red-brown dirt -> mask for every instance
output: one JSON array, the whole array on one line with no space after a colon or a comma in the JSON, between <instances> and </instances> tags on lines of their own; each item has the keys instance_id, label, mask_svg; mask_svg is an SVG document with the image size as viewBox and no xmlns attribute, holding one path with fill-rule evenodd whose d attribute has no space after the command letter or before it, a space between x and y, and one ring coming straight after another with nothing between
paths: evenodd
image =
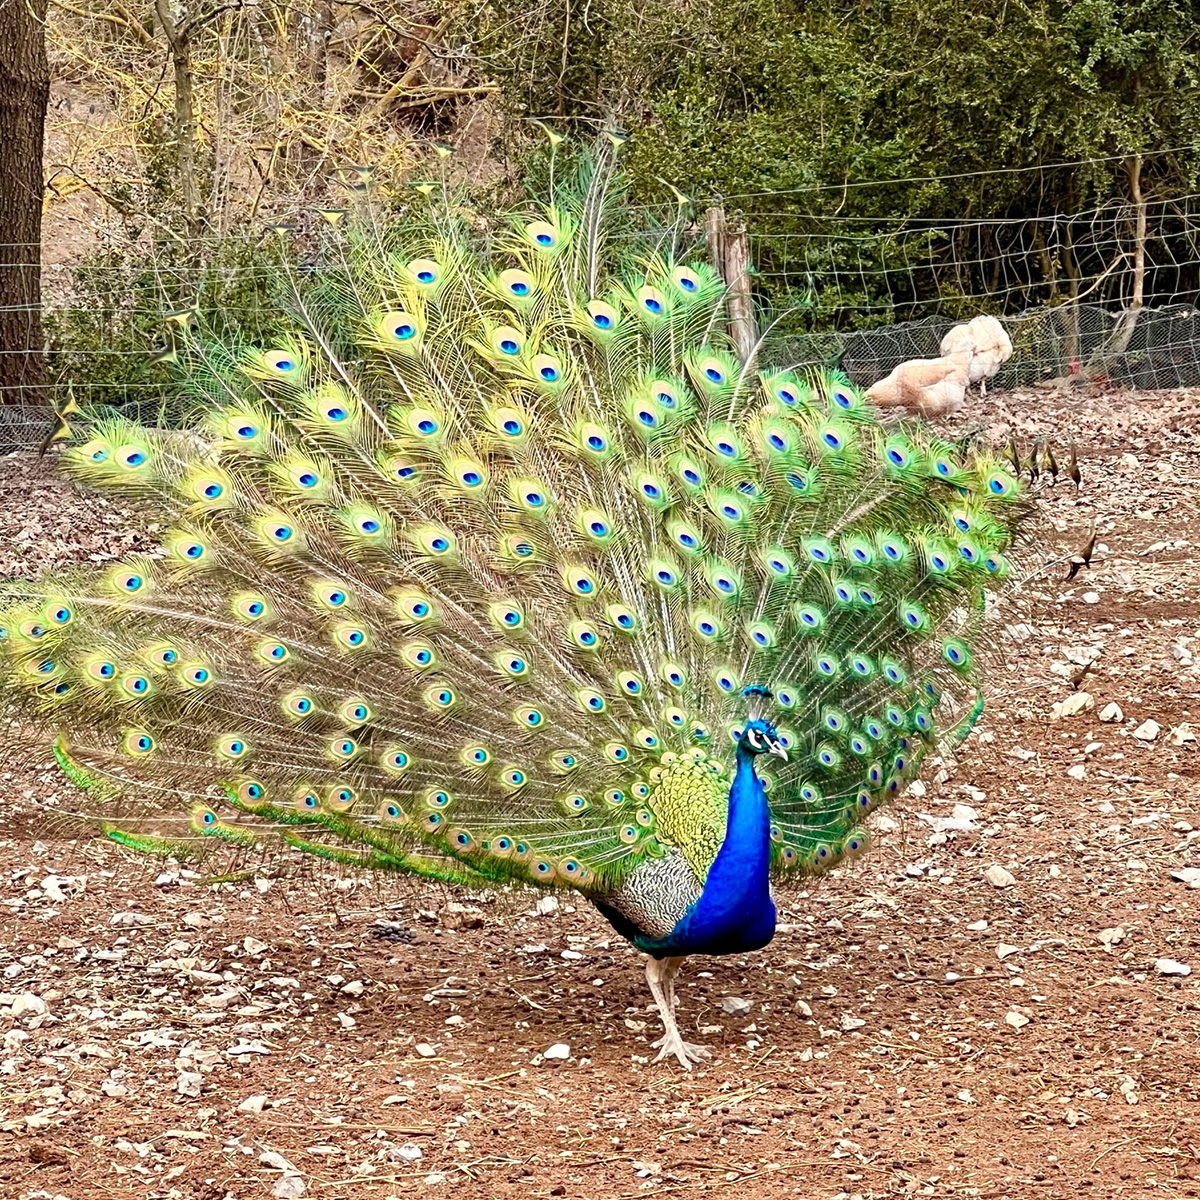
<instances>
[{"instance_id":1,"label":"red-brown dirt","mask_svg":"<svg viewBox=\"0 0 1200 1200\"><path fill-rule=\"evenodd\" d=\"M1047 553L1070 555L1097 520L1096 559L1069 584L1061 561L1036 574L998 614L999 654L980 731L887 813L870 857L806 892L784 894L775 943L752 957L692 961L681 980L680 1024L715 1055L691 1074L646 1060L656 1028L638 956L585 904L560 891L558 912L538 913L536 893L478 897L391 881L310 878L197 886L170 869L133 864L110 848L60 841L37 825L38 803L63 786L46 749L11 747L0 763L0 1196L23 1200L125 1196L188 1200L304 1195L367 1200L413 1195L476 1197L802 1196L814 1200L895 1196L1049 1197L1200 1196L1200 894L1170 872L1200 865L1200 756L1189 732L1200 723L1198 405L1191 395L1094 392L998 396L973 409L972 423L1078 442L1084 489L1060 482L1044 500ZM30 455L0 460L0 574L21 574L129 544L121 512L75 495ZM1054 721L1051 708L1081 690L1095 706ZM931 822L973 808L972 829L938 832ZM996 888L985 876L993 865L1011 872L1012 885ZM1192 966L1191 976L1161 974L1164 958ZM565 1062L541 1056L555 1042L570 1047ZM731 998L750 1005L738 1016L721 1008ZM1099 720L1112 701L1124 719Z\"/></svg>"}]
</instances>

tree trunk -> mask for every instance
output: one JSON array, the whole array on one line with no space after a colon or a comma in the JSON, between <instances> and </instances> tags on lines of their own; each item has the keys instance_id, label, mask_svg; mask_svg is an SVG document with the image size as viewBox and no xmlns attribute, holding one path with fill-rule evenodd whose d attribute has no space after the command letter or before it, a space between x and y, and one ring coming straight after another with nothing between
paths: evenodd
<instances>
[{"instance_id":1,"label":"tree trunk","mask_svg":"<svg viewBox=\"0 0 1200 1200\"><path fill-rule=\"evenodd\" d=\"M41 228L43 196L43 133L49 94L49 74L44 33L47 0L0 0L0 404L45 405L46 377L40 316Z\"/></svg>"},{"instance_id":2,"label":"tree trunk","mask_svg":"<svg viewBox=\"0 0 1200 1200\"><path fill-rule=\"evenodd\" d=\"M1090 379L1107 374L1111 361L1127 352L1144 306L1145 284L1145 256L1147 236L1147 206L1142 187L1143 158L1140 153L1125 161L1125 166L1134 213L1134 250L1130 300L1110 336L1087 364L1085 373Z\"/></svg>"},{"instance_id":3,"label":"tree trunk","mask_svg":"<svg viewBox=\"0 0 1200 1200\"><path fill-rule=\"evenodd\" d=\"M191 60L190 25L185 14L178 22L171 13L169 0L156 0L156 14L167 43L172 63L174 86L174 111L173 130L176 147L176 167L185 236L193 240L199 233L198 194L195 147L196 127Z\"/></svg>"}]
</instances>

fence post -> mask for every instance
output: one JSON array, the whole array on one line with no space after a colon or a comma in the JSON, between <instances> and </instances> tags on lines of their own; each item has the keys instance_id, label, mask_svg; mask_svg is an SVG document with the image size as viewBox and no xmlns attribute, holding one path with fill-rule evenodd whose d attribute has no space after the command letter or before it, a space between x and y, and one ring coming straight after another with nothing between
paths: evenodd
<instances>
[{"instance_id":1,"label":"fence post","mask_svg":"<svg viewBox=\"0 0 1200 1200\"><path fill-rule=\"evenodd\" d=\"M710 261L725 282L727 290L726 297L730 336L739 355L744 362L749 362L758 341L758 335L749 278L750 259L747 232L739 211L732 226L727 220L723 204L708 208L705 221L706 235Z\"/></svg>"}]
</instances>

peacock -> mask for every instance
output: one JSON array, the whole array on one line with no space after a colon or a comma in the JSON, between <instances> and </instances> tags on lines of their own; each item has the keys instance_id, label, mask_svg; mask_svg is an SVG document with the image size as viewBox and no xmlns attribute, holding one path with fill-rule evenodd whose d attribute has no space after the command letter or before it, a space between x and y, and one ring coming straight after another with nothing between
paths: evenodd
<instances>
[{"instance_id":1,"label":"peacock","mask_svg":"<svg viewBox=\"0 0 1200 1200\"><path fill-rule=\"evenodd\" d=\"M1000 454L971 440L955 443L918 424L882 424L864 395L835 373L810 376L778 365L770 335L740 359L727 332L724 281L691 251L685 207L655 226L630 203L615 136L566 167L552 156L544 201L481 214L449 183L418 186L411 204L384 201L365 186L320 225L318 253L302 270L280 257L278 309L263 340L213 335L195 310L170 314L162 353L191 403L184 424L146 428L111 408L60 414L54 434L64 469L84 488L133 498L162 529L157 550L5 591L0 685L75 785L57 817L137 852L194 861L223 852L257 865L276 856L486 887L513 884L573 889L647 956L646 976L664 1028L657 1054L689 1068L709 1052L684 1040L675 1021L675 980L686 956L754 952L774 937L774 887L819 876L867 850L866 817L905 789L929 750L979 718L988 594L1004 588L1030 494Z\"/></svg>"}]
</instances>

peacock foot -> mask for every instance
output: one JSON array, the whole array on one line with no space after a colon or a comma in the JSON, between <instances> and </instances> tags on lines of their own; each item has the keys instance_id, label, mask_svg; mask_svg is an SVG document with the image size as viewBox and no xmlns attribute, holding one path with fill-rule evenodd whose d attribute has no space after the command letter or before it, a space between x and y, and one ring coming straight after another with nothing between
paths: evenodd
<instances>
[{"instance_id":1,"label":"peacock foot","mask_svg":"<svg viewBox=\"0 0 1200 1200\"><path fill-rule=\"evenodd\" d=\"M683 1039L676 1029L652 1043L652 1048L660 1048L657 1057L653 1060L656 1064L674 1055L685 1069L691 1070L693 1064L712 1057L712 1052L705 1046L688 1042Z\"/></svg>"}]
</instances>

